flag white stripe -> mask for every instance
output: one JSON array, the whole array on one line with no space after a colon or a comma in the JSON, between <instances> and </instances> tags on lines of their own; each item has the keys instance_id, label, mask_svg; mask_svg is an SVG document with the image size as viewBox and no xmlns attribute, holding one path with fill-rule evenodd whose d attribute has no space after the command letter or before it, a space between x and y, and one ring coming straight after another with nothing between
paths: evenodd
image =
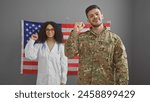
<instances>
[{"instance_id":1,"label":"flag white stripe","mask_svg":"<svg viewBox=\"0 0 150 102\"><path fill-rule=\"evenodd\" d=\"M68 59L68 63L79 63L79 59Z\"/></svg>"},{"instance_id":2,"label":"flag white stripe","mask_svg":"<svg viewBox=\"0 0 150 102\"><path fill-rule=\"evenodd\" d=\"M64 35L63 37L66 41L69 37L68 35Z\"/></svg>"},{"instance_id":3,"label":"flag white stripe","mask_svg":"<svg viewBox=\"0 0 150 102\"><path fill-rule=\"evenodd\" d=\"M70 64L71 63L79 63L79 59L68 59L68 63ZM31 61L31 60L29 60L24 57L23 56L23 60L26 61ZM37 60L33 60L32 61L36 61Z\"/></svg>"},{"instance_id":4,"label":"flag white stripe","mask_svg":"<svg viewBox=\"0 0 150 102\"><path fill-rule=\"evenodd\" d=\"M23 69L32 70L37 70L37 66L25 65L24 65Z\"/></svg>"},{"instance_id":5,"label":"flag white stripe","mask_svg":"<svg viewBox=\"0 0 150 102\"><path fill-rule=\"evenodd\" d=\"M73 29L74 28L62 28L62 32L71 32ZM89 30L89 28L85 28L80 32L83 32Z\"/></svg>"},{"instance_id":6,"label":"flag white stripe","mask_svg":"<svg viewBox=\"0 0 150 102\"><path fill-rule=\"evenodd\" d=\"M78 67L69 67L68 71L78 71Z\"/></svg>"},{"instance_id":7,"label":"flag white stripe","mask_svg":"<svg viewBox=\"0 0 150 102\"><path fill-rule=\"evenodd\" d=\"M26 61L38 61L36 60L30 60L24 57L23 56L23 60Z\"/></svg>"}]
</instances>

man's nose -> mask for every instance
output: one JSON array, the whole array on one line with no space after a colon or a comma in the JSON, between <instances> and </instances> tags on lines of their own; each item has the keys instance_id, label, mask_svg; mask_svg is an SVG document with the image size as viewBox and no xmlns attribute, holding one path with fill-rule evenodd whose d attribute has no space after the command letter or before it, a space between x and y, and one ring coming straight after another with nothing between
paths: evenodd
<instances>
[{"instance_id":1,"label":"man's nose","mask_svg":"<svg viewBox=\"0 0 150 102\"><path fill-rule=\"evenodd\" d=\"M95 15L94 18L97 18L99 16Z\"/></svg>"}]
</instances>

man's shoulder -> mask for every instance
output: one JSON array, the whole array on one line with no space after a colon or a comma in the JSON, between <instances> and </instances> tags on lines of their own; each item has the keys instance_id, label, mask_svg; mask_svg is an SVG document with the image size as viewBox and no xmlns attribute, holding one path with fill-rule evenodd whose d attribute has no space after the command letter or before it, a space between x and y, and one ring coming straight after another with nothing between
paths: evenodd
<instances>
[{"instance_id":1,"label":"man's shoulder","mask_svg":"<svg viewBox=\"0 0 150 102\"><path fill-rule=\"evenodd\" d=\"M87 31L81 32L79 35L79 37L83 37L88 35L90 32L88 29Z\"/></svg>"},{"instance_id":2,"label":"man's shoulder","mask_svg":"<svg viewBox=\"0 0 150 102\"><path fill-rule=\"evenodd\" d=\"M121 39L120 38L118 34L113 32L110 30L106 30L106 34L107 34L113 38L117 39Z\"/></svg>"}]
</instances>

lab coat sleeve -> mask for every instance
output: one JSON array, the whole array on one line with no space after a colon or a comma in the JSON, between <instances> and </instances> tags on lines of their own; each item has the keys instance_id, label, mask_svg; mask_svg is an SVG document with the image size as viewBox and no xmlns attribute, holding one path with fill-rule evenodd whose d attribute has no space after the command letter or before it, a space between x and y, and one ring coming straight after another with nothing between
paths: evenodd
<instances>
[{"instance_id":1,"label":"lab coat sleeve","mask_svg":"<svg viewBox=\"0 0 150 102\"><path fill-rule=\"evenodd\" d=\"M35 44L34 46L35 41L31 39L30 39L27 44L25 48L25 57L30 60L37 60L37 58L38 48L39 48L38 44Z\"/></svg>"},{"instance_id":2,"label":"lab coat sleeve","mask_svg":"<svg viewBox=\"0 0 150 102\"><path fill-rule=\"evenodd\" d=\"M65 45L61 44L61 60L60 58L61 66L61 83L66 84L67 80L68 64L68 59L65 55L64 50L64 46Z\"/></svg>"}]
</instances>

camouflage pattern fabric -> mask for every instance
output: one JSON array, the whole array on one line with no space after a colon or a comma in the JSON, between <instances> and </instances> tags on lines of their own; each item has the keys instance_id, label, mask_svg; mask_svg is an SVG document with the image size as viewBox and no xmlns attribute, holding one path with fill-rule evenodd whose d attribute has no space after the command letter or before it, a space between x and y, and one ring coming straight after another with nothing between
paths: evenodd
<instances>
[{"instance_id":1,"label":"camouflage pattern fabric","mask_svg":"<svg viewBox=\"0 0 150 102\"><path fill-rule=\"evenodd\" d=\"M73 32L71 32L71 34L66 43L65 44L65 53L68 58L71 58L77 55L81 56L80 57L79 60L78 79L78 84L87 85L93 84L94 85L114 85L118 84L120 85L124 85L128 84L129 77L128 72L128 67L127 56L124 45L123 44L120 38L117 34L113 33L105 28L104 29L104 30L97 34L92 31L91 29L87 31L80 34L76 34Z\"/></svg>"}]
</instances>

